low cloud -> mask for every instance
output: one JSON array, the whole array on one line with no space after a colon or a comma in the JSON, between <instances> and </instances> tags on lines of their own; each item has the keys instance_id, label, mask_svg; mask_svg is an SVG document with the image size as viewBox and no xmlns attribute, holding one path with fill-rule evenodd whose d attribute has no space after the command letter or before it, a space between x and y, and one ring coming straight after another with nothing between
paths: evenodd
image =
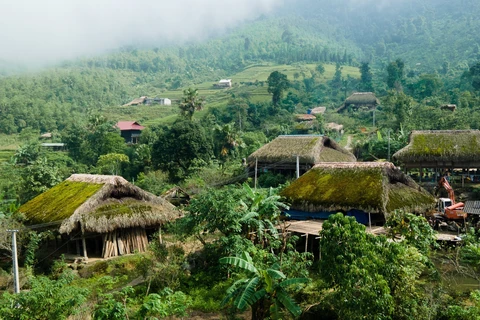
<instances>
[{"instance_id":1,"label":"low cloud","mask_svg":"<svg viewBox=\"0 0 480 320\"><path fill-rule=\"evenodd\" d=\"M159 47L166 43L205 39L212 32L222 32L244 21L270 12L281 4L281 0L170 0L6 0L0 2L0 42L3 46L0 50L0 60L29 64L50 63L86 55L97 54L126 45L137 44Z\"/></svg>"}]
</instances>

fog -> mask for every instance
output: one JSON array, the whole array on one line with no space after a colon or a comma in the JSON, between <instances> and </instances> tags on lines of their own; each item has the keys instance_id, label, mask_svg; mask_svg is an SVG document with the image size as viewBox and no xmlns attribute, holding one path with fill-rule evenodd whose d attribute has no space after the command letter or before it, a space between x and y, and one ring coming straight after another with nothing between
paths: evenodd
<instances>
[{"instance_id":1,"label":"fog","mask_svg":"<svg viewBox=\"0 0 480 320\"><path fill-rule=\"evenodd\" d=\"M165 0L1 0L0 5L1 18L0 23L0 60L31 65L51 63L87 55L100 54L126 45L137 45L159 47L166 44L206 39L212 33L218 34L231 28L246 20L254 19L263 14L267 14L282 5L283 0L173 0L169 1Z\"/></svg>"}]
</instances>

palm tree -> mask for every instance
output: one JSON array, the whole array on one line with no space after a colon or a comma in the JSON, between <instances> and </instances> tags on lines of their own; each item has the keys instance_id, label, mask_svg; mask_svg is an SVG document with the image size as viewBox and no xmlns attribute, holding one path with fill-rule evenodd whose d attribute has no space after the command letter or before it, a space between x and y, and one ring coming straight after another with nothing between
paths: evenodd
<instances>
[{"instance_id":1,"label":"palm tree","mask_svg":"<svg viewBox=\"0 0 480 320\"><path fill-rule=\"evenodd\" d=\"M204 100L198 97L198 89L193 89L189 88L189 89L184 90L184 96L183 96L179 106L180 110L180 114L189 120L191 120L195 111L203 110L204 104Z\"/></svg>"},{"instance_id":2,"label":"palm tree","mask_svg":"<svg viewBox=\"0 0 480 320\"><path fill-rule=\"evenodd\" d=\"M288 278L281 272L278 264L274 264L271 268L263 269L258 269L254 264L251 257L248 252L244 252L242 257L227 257L220 259L220 263L226 264L230 264L247 272L251 276L236 281L227 291L226 296L222 302L223 305L231 302L234 307L243 312L248 307L252 307L252 320L263 319L270 317L273 319L283 319L282 310L286 310L295 317L298 317L302 311L286 290L286 287L307 282L307 278Z\"/></svg>"}]
</instances>

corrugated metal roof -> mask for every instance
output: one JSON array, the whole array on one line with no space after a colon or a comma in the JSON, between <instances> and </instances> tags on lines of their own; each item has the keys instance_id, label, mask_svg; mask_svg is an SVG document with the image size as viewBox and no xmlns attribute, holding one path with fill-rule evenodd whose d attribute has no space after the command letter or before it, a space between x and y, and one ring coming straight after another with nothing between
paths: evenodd
<instances>
[{"instance_id":1,"label":"corrugated metal roof","mask_svg":"<svg viewBox=\"0 0 480 320\"><path fill-rule=\"evenodd\" d=\"M468 214L480 215L480 201L466 201L465 204L464 211Z\"/></svg>"}]
</instances>

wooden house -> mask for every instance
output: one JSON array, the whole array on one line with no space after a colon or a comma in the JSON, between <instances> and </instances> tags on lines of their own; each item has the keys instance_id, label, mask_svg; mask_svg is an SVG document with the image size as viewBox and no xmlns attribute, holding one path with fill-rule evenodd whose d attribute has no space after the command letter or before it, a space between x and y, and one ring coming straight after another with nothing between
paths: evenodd
<instances>
[{"instance_id":1,"label":"wooden house","mask_svg":"<svg viewBox=\"0 0 480 320\"><path fill-rule=\"evenodd\" d=\"M351 216L355 216L358 221L365 224L385 221L386 217L395 210L404 210L415 213L424 213L435 206L435 199L431 194L421 188L409 177L391 163L387 162L357 162L353 163L323 163L315 165L312 169L281 191L281 195L291 204L290 208L287 212L292 219L326 219L331 213L342 212Z\"/></svg>"},{"instance_id":2,"label":"wooden house","mask_svg":"<svg viewBox=\"0 0 480 320\"><path fill-rule=\"evenodd\" d=\"M134 144L138 143L138 140L141 134L141 131L146 128L142 126L137 122L135 121L121 121L117 122L116 127L120 128L121 135L125 140L125 142L130 144Z\"/></svg>"},{"instance_id":3,"label":"wooden house","mask_svg":"<svg viewBox=\"0 0 480 320\"><path fill-rule=\"evenodd\" d=\"M135 99L126 104L122 105L125 106L131 106L142 105L146 103L144 102L148 99L147 96L142 96L140 97Z\"/></svg>"},{"instance_id":4,"label":"wooden house","mask_svg":"<svg viewBox=\"0 0 480 320\"><path fill-rule=\"evenodd\" d=\"M20 207L18 211L26 216L27 224L43 227L52 228L60 233L64 241L76 243L77 254L88 258L87 252L94 256L106 258L119 255L145 251L148 243L148 236L159 230L162 224L180 217L179 213L174 206L164 199L147 192L131 184L120 176L74 174L63 182L34 198Z\"/></svg>"},{"instance_id":5,"label":"wooden house","mask_svg":"<svg viewBox=\"0 0 480 320\"><path fill-rule=\"evenodd\" d=\"M347 98L344 103L337 111L342 112L346 110L353 109L357 110L360 109L372 109L376 108L376 106L380 104L380 100L376 97L374 93L370 92L356 92Z\"/></svg>"},{"instance_id":6,"label":"wooden house","mask_svg":"<svg viewBox=\"0 0 480 320\"><path fill-rule=\"evenodd\" d=\"M409 144L394 154L393 159L399 162L406 171L413 168L419 169L422 174L423 169L433 169L438 176L447 170L460 169L469 170L480 168L480 130L429 130L425 131L411 131Z\"/></svg>"},{"instance_id":7,"label":"wooden house","mask_svg":"<svg viewBox=\"0 0 480 320\"><path fill-rule=\"evenodd\" d=\"M356 162L355 156L344 148L337 144L334 140L322 135L281 135L252 153L247 159L248 165L252 171L256 166L258 172L266 172L271 171L294 175L296 168L298 158L300 173L301 174L307 171L316 164L326 162Z\"/></svg>"},{"instance_id":8,"label":"wooden house","mask_svg":"<svg viewBox=\"0 0 480 320\"><path fill-rule=\"evenodd\" d=\"M218 83L214 84L214 87L219 88L228 88L232 87L232 80L230 79L221 79Z\"/></svg>"}]
</instances>

